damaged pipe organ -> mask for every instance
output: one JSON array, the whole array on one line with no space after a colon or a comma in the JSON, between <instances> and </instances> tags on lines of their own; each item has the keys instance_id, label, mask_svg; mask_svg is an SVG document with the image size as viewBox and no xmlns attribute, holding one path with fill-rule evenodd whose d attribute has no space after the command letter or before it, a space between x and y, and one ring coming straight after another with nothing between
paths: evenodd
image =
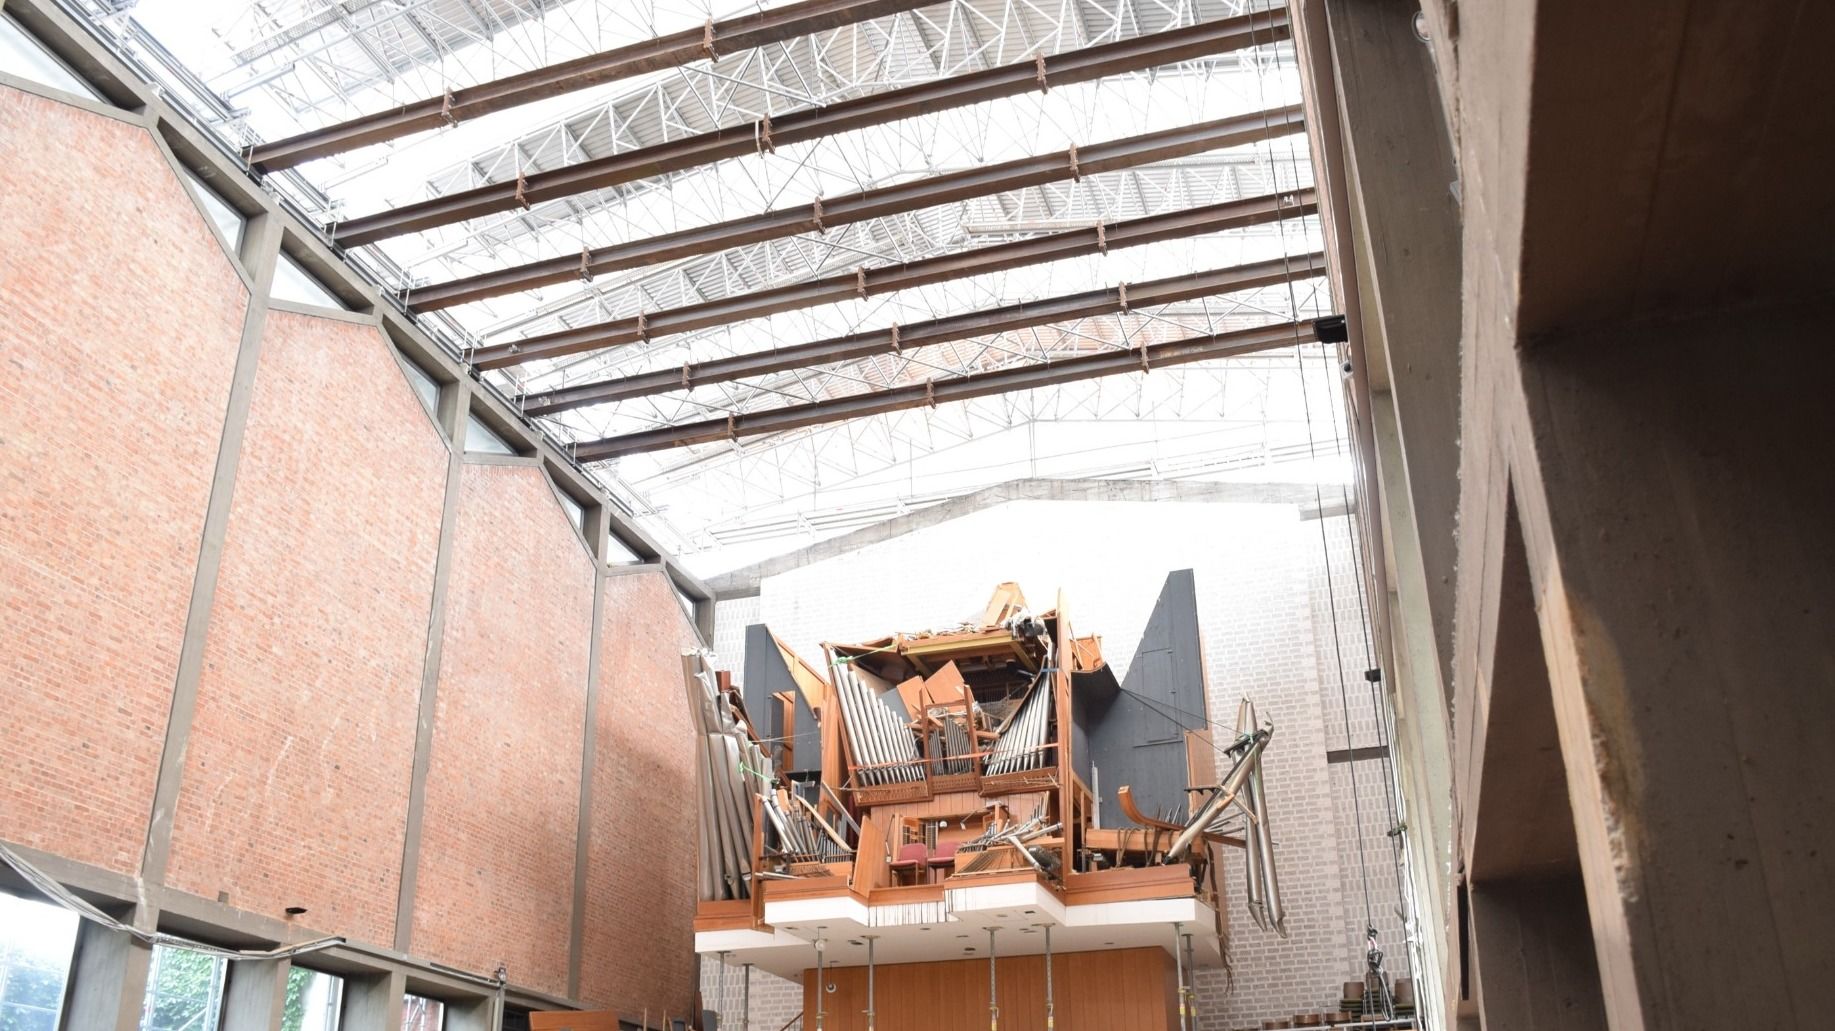
<instances>
[{"instance_id":1,"label":"damaged pipe organ","mask_svg":"<svg viewBox=\"0 0 1835 1031\"><path fill-rule=\"evenodd\" d=\"M981 613L957 625L851 643L826 643L819 668L758 624L747 629L743 679L736 686L706 652L685 656L686 682L701 747L701 898L696 925L699 951L728 953L791 977L807 966L814 942L863 932L882 938L896 928L1050 926L1062 951L1077 951L1084 907L1112 903L1082 949L1115 946L1132 905L1175 900L1191 911L1140 908L1144 943L1160 941L1169 918L1208 933L1210 954L1220 963L1228 911L1220 870L1226 848L1244 849L1242 903L1257 926L1286 933L1261 761L1275 730L1244 699L1231 725L1212 721L1208 712L1192 573L1171 573L1124 678L1117 678L1096 636L1074 637L1062 595L1051 611L1034 612L1014 584L1000 584ZM976 890L997 886L1023 886L1032 896Z\"/></svg>"}]
</instances>

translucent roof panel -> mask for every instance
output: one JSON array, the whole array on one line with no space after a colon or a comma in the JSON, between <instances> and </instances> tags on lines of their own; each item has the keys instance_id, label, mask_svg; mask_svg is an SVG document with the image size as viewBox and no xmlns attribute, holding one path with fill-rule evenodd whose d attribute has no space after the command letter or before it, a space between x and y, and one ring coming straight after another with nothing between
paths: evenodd
<instances>
[{"instance_id":1,"label":"translucent roof panel","mask_svg":"<svg viewBox=\"0 0 1835 1031\"><path fill-rule=\"evenodd\" d=\"M598 462L589 470L695 571L708 574L1016 476L1342 480L1348 467L1335 349L1300 343L1284 349ZM268 181L326 224L551 170L825 104L1246 13L1266 0L946 0L903 13L621 80L307 163ZM1247 49L923 114L355 247L349 257L406 295L435 283L1001 162L1300 102L1292 44L1271 39ZM554 437L573 442L1324 314L1334 310L1319 261L1320 227L1311 217L967 276L486 372L511 397L1097 289L1264 261L1287 262L1293 282L672 391L542 417ZM100 25L191 92L197 115L234 147L283 137L463 87L783 3L691 0L147 0L121 12L111 0L86 0ZM540 287L422 314L423 327L459 346L477 348L1061 232L1311 186L1305 138L1286 137L1078 177Z\"/></svg>"}]
</instances>

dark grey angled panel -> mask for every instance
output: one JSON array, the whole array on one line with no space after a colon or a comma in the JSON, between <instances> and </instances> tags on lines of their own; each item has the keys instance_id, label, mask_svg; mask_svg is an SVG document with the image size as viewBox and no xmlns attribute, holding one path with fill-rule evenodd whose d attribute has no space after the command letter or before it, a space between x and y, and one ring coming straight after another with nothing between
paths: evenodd
<instances>
[{"instance_id":1,"label":"dark grey angled panel","mask_svg":"<svg viewBox=\"0 0 1835 1031\"><path fill-rule=\"evenodd\" d=\"M813 713L791 673L775 638L764 623L747 626L744 653L744 679L741 686L748 714L759 732L773 739L767 750L782 768L783 760L781 741L784 735L781 708L771 697L787 690L796 700L794 754L797 763L787 768L790 773L819 773L821 768L820 733Z\"/></svg>"},{"instance_id":2,"label":"dark grey angled panel","mask_svg":"<svg viewBox=\"0 0 1835 1031\"><path fill-rule=\"evenodd\" d=\"M1074 679L1079 697L1073 711L1080 726L1073 730L1073 748L1097 767L1103 824L1110 827L1127 825L1118 801L1118 788L1128 785L1145 815L1185 814L1187 771L1184 732L1204 729L1208 724L1193 571L1182 570L1169 573L1119 691L1112 690L1113 674L1083 674ZM1089 780L1086 761L1079 759L1079 773Z\"/></svg>"}]
</instances>

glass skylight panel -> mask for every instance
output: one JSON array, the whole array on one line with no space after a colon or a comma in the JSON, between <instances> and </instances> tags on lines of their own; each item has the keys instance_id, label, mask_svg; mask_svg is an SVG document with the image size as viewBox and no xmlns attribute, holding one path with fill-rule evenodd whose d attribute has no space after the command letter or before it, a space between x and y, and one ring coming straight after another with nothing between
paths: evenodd
<instances>
[{"instance_id":1,"label":"glass skylight panel","mask_svg":"<svg viewBox=\"0 0 1835 1031\"><path fill-rule=\"evenodd\" d=\"M518 452L500 435L493 430L474 413L467 416L465 450L469 452L508 455L514 455Z\"/></svg>"},{"instance_id":2,"label":"glass skylight panel","mask_svg":"<svg viewBox=\"0 0 1835 1031\"><path fill-rule=\"evenodd\" d=\"M271 295L274 299L317 306L342 309L347 307L315 277L284 251L279 255Z\"/></svg>"},{"instance_id":3,"label":"glass skylight panel","mask_svg":"<svg viewBox=\"0 0 1835 1031\"><path fill-rule=\"evenodd\" d=\"M584 508L579 501L565 491L556 491L563 507L574 526L584 531Z\"/></svg>"},{"instance_id":4,"label":"glass skylight panel","mask_svg":"<svg viewBox=\"0 0 1835 1031\"><path fill-rule=\"evenodd\" d=\"M71 93L97 100L103 99L89 84L70 70L9 16L0 13L0 71Z\"/></svg>"},{"instance_id":5,"label":"glass skylight panel","mask_svg":"<svg viewBox=\"0 0 1835 1031\"><path fill-rule=\"evenodd\" d=\"M615 534L608 534L604 558L608 564L636 564L642 561L639 555Z\"/></svg>"},{"instance_id":6,"label":"glass skylight panel","mask_svg":"<svg viewBox=\"0 0 1835 1031\"><path fill-rule=\"evenodd\" d=\"M187 169L183 175L187 186L199 201L234 250L240 247L246 225L244 216L194 174Z\"/></svg>"},{"instance_id":7,"label":"glass skylight panel","mask_svg":"<svg viewBox=\"0 0 1835 1031\"><path fill-rule=\"evenodd\" d=\"M412 361L404 358L403 363L411 387L431 411L437 411L440 385L433 377Z\"/></svg>"}]
</instances>

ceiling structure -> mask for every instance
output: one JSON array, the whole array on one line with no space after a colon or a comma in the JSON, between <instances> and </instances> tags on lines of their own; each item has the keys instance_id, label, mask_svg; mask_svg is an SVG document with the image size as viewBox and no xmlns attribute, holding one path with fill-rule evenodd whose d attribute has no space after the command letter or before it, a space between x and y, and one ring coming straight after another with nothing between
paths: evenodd
<instances>
[{"instance_id":1,"label":"ceiling structure","mask_svg":"<svg viewBox=\"0 0 1835 1031\"><path fill-rule=\"evenodd\" d=\"M709 574L1017 476L1341 480L1349 467L1335 347L1317 342L1310 320L1331 312L1285 11L1262 0L931 0L71 0L167 79L170 90L379 281L400 291L425 328L450 342L581 461L693 570Z\"/></svg>"}]
</instances>

